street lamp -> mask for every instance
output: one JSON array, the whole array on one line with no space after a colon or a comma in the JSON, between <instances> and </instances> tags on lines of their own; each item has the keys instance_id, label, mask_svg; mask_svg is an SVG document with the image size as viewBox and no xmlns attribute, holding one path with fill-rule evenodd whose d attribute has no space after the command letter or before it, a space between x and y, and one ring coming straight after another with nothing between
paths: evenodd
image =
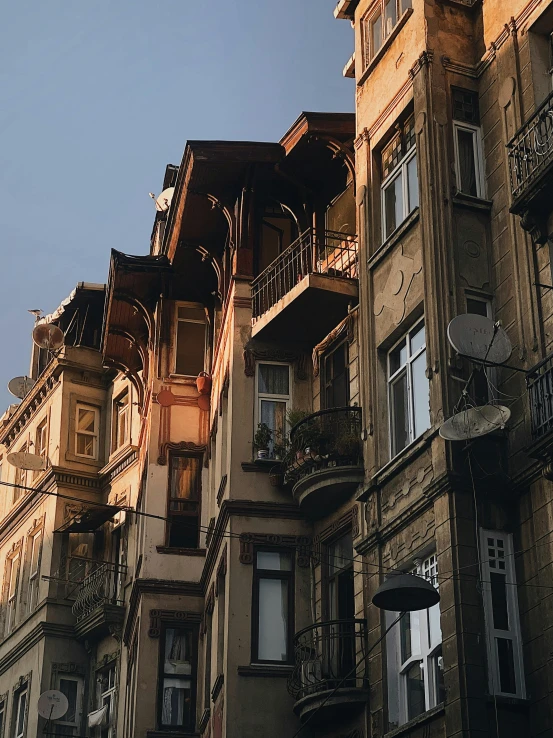
<instances>
[{"instance_id":1,"label":"street lamp","mask_svg":"<svg viewBox=\"0 0 553 738\"><path fill-rule=\"evenodd\" d=\"M391 571L373 596L372 603L380 609L404 613L410 611L416 611L430 608L439 602L440 598L438 591L429 581L419 576L399 571Z\"/></svg>"}]
</instances>

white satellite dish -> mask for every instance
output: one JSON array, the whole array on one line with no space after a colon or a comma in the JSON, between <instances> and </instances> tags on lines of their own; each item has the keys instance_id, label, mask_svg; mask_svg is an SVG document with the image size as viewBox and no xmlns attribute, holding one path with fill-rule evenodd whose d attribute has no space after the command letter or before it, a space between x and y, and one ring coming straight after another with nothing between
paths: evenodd
<instances>
[{"instance_id":1,"label":"white satellite dish","mask_svg":"<svg viewBox=\"0 0 553 738\"><path fill-rule=\"evenodd\" d=\"M8 384L8 389L12 395L22 399L27 395L34 385L36 380L30 378L25 376L19 376L19 377L12 378Z\"/></svg>"},{"instance_id":2,"label":"white satellite dish","mask_svg":"<svg viewBox=\"0 0 553 738\"><path fill-rule=\"evenodd\" d=\"M498 326L489 318L476 314L462 314L453 319L449 324L447 331L448 339L457 353L478 361L485 361L492 364L502 364L508 360L512 352L512 345L505 330Z\"/></svg>"},{"instance_id":3,"label":"white satellite dish","mask_svg":"<svg viewBox=\"0 0 553 738\"><path fill-rule=\"evenodd\" d=\"M67 697L60 690L49 690L42 693L39 698L37 708L40 716L48 720L56 720L62 718L68 711L69 705Z\"/></svg>"},{"instance_id":4,"label":"white satellite dish","mask_svg":"<svg viewBox=\"0 0 553 738\"><path fill-rule=\"evenodd\" d=\"M34 343L41 348L53 351L61 349L64 344L64 334L58 326L48 323L36 325L32 334Z\"/></svg>"},{"instance_id":5,"label":"white satellite dish","mask_svg":"<svg viewBox=\"0 0 553 738\"><path fill-rule=\"evenodd\" d=\"M509 408L501 405L487 405L476 407L471 407L456 414L444 422L439 430L440 436L447 440L454 441L467 440L485 435L495 430L503 428L509 419L511 414Z\"/></svg>"},{"instance_id":6,"label":"white satellite dish","mask_svg":"<svg viewBox=\"0 0 553 738\"><path fill-rule=\"evenodd\" d=\"M169 187L162 191L160 195L156 198L155 203L156 210L159 212L164 212L168 211L171 205L172 200L174 193L175 187Z\"/></svg>"},{"instance_id":7,"label":"white satellite dish","mask_svg":"<svg viewBox=\"0 0 553 738\"><path fill-rule=\"evenodd\" d=\"M21 451L8 454L6 458L10 464L20 469L32 471L43 471L46 467L46 458L35 454Z\"/></svg>"}]
</instances>

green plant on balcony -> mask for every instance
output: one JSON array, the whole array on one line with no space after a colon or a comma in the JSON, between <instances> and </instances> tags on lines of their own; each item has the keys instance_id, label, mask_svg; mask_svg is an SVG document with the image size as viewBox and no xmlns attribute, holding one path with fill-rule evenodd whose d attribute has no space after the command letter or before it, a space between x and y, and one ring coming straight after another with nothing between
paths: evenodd
<instances>
[{"instance_id":1,"label":"green plant on balcony","mask_svg":"<svg viewBox=\"0 0 553 738\"><path fill-rule=\"evenodd\" d=\"M361 453L361 444L359 431L355 425L345 419L338 427L334 446L337 454L341 457L356 458L360 457Z\"/></svg>"},{"instance_id":2,"label":"green plant on balcony","mask_svg":"<svg viewBox=\"0 0 553 738\"><path fill-rule=\"evenodd\" d=\"M290 443L288 435L280 429L277 429L274 434L273 453L275 460L279 461L285 459Z\"/></svg>"},{"instance_id":3,"label":"green plant on balcony","mask_svg":"<svg viewBox=\"0 0 553 738\"><path fill-rule=\"evenodd\" d=\"M264 459L269 457L269 450L271 442L273 438L273 430L265 423L259 423L254 438L254 447L257 451L257 455L258 459Z\"/></svg>"}]
</instances>

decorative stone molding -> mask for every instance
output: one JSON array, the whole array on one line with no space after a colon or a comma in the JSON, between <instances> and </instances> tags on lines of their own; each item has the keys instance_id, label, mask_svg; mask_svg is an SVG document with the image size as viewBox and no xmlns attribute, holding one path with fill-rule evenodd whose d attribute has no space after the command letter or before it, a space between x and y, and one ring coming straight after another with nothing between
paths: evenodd
<instances>
[{"instance_id":1,"label":"decorative stone molding","mask_svg":"<svg viewBox=\"0 0 553 738\"><path fill-rule=\"evenodd\" d=\"M161 633L161 627L162 623L166 625L178 627L184 623L200 623L202 614L188 611L153 609L149 612L150 618L150 624L148 632L149 637L154 638L159 638Z\"/></svg>"},{"instance_id":2,"label":"decorative stone molding","mask_svg":"<svg viewBox=\"0 0 553 738\"><path fill-rule=\"evenodd\" d=\"M520 223L521 227L530 234L533 244L537 246L542 246L546 244L548 240L547 227L545 220L541 218L529 209L522 211Z\"/></svg>"},{"instance_id":3,"label":"decorative stone molding","mask_svg":"<svg viewBox=\"0 0 553 738\"><path fill-rule=\"evenodd\" d=\"M253 345L251 341L244 349L243 354L245 369L245 375L252 378L255 374L255 362L264 360L290 363L294 363L294 373L296 380L303 381L308 379L308 357L304 352L262 345Z\"/></svg>"},{"instance_id":4,"label":"decorative stone molding","mask_svg":"<svg viewBox=\"0 0 553 738\"><path fill-rule=\"evenodd\" d=\"M182 441L180 442L164 442L161 447L159 456L157 461L158 465L163 466L167 464L168 454L171 452L188 451L192 453L206 453L206 445L198 445L192 442Z\"/></svg>"},{"instance_id":5,"label":"decorative stone molding","mask_svg":"<svg viewBox=\"0 0 553 738\"><path fill-rule=\"evenodd\" d=\"M54 674L61 672L71 674L76 674L84 676L86 673L86 669L84 665L78 664L74 662L60 662L62 663L54 662L51 667Z\"/></svg>"},{"instance_id":6,"label":"decorative stone molding","mask_svg":"<svg viewBox=\"0 0 553 738\"><path fill-rule=\"evenodd\" d=\"M297 549L297 566L303 568L308 567L311 558L309 549L312 542L310 538L306 536L248 533L242 533L240 536L240 552L239 559L242 564L253 564L253 553L255 545L289 546Z\"/></svg>"},{"instance_id":7,"label":"decorative stone molding","mask_svg":"<svg viewBox=\"0 0 553 738\"><path fill-rule=\"evenodd\" d=\"M413 79L425 66L429 66L433 60L433 51L430 49L423 51L420 55L415 63L408 72L410 79Z\"/></svg>"}]
</instances>

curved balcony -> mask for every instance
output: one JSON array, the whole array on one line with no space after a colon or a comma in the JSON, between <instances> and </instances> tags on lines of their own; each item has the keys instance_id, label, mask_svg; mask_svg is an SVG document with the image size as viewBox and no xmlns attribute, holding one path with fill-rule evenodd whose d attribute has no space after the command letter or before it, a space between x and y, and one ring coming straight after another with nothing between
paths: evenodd
<instances>
[{"instance_id":1,"label":"curved balcony","mask_svg":"<svg viewBox=\"0 0 553 738\"><path fill-rule=\"evenodd\" d=\"M127 567L109 562L101 562L89 575L84 578L77 591L77 596L72 608L73 613L76 617L77 622L75 630L78 637L100 636L114 627L120 626L124 617L124 605L122 591L122 581Z\"/></svg>"},{"instance_id":2,"label":"curved balcony","mask_svg":"<svg viewBox=\"0 0 553 738\"><path fill-rule=\"evenodd\" d=\"M364 704L367 699L366 620L351 620L327 621L310 626L298 632L294 637L295 660L295 668L288 680L288 691L295 699L294 711L304 720L315 710L324 705L320 711L321 718L325 720L342 709L350 710L357 704ZM334 689L336 693L330 696Z\"/></svg>"},{"instance_id":3,"label":"curved balcony","mask_svg":"<svg viewBox=\"0 0 553 738\"><path fill-rule=\"evenodd\" d=\"M290 434L290 448L285 465L285 482L292 485L292 493L299 505L312 517L320 517L337 508L355 489L363 480L363 462L361 440L361 428L362 412L360 407L349 406L321 411L308 416L294 426Z\"/></svg>"}]
</instances>

